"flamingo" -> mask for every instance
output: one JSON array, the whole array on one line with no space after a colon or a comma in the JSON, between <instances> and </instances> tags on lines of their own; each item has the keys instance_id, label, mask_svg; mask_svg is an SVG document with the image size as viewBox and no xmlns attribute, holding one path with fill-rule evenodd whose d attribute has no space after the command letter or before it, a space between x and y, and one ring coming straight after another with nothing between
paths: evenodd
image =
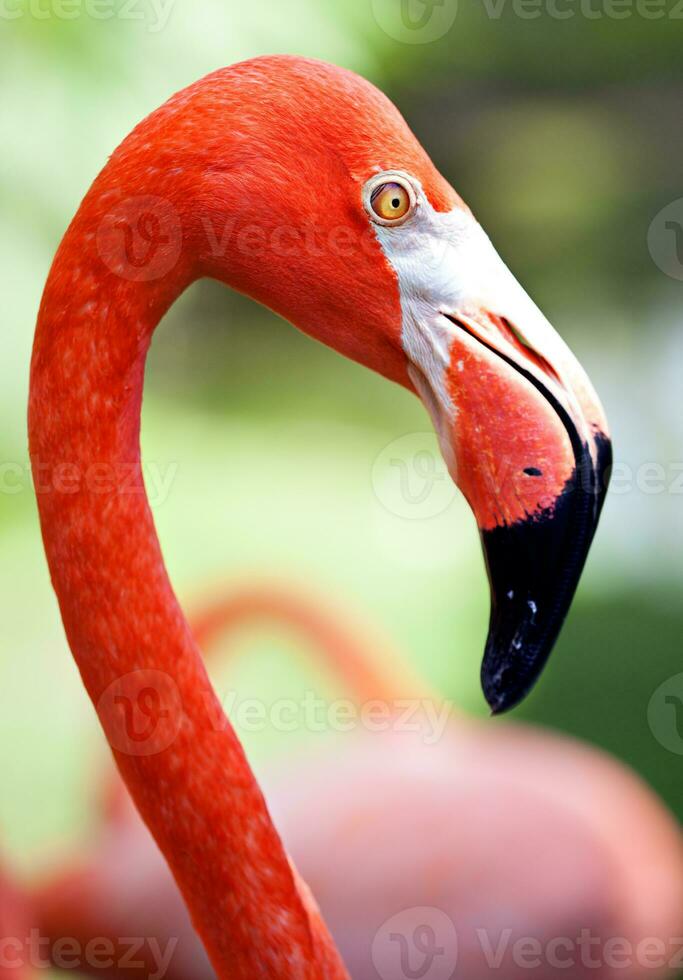
<instances>
[{"instance_id":1,"label":"flamingo","mask_svg":"<svg viewBox=\"0 0 683 980\"><path fill-rule=\"evenodd\" d=\"M445 907L459 928L459 969L471 980L515 971L509 952L527 929L541 945L580 926L595 937L622 936L635 948L648 937L672 935L682 912L680 839L673 821L639 782L611 760L575 743L516 725L494 734L458 715L450 715L443 749L434 751L417 733L376 737L367 731L335 745L332 766L329 746L289 766L286 783L273 771L264 771L268 798L291 855L311 883L352 976L373 977L373 940L386 920L399 913L407 938L418 923L407 919L405 909ZM143 963L150 976L157 976L163 961L165 980L209 980L214 975L168 869L118 780L107 785L105 818L91 849L48 878L31 894L41 933L53 942L71 936L83 950L103 937L116 950L118 936L143 936L131 964L120 954L108 975L114 980L134 980ZM194 636L205 654L215 655L216 639L228 641L241 626L269 622L298 635L326 673L338 675L359 704L379 697L389 708L401 692L433 696L408 673L393 648L337 602L334 607L305 589L258 581L242 584L206 604L192 620ZM496 972L486 963L469 922L489 923L514 904L517 929ZM624 968L605 965L586 974L600 979L624 977ZM635 967L628 977L657 977L652 968ZM393 976L375 943L374 956L386 976ZM103 975L100 963L91 969L84 967L94 977ZM566 975L565 965L543 977ZM484 836L478 832L482 819L490 828ZM505 810L496 805L504 786ZM547 788L549 783L561 786L563 795ZM572 976L586 975L578 965ZM352 872L361 866L364 880ZM531 844L535 860L526 859Z\"/></svg>"},{"instance_id":2,"label":"flamingo","mask_svg":"<svg viewBox=\"0 0 683 980\"><path fill-rule=\"evenodd\" d=\"M449 471L468 499L480 527L492 593L491 620L482 669L483 690L495 714L517 705L539 676L570 604L600 515L610 458L608 428L599 400L581 366L505 267L470 211L435 168L393 105L369 83L340 68L300 58L268 57L224 68L177 94L138 126L115 152L82 202L54 258L39 311L31 368L29 438L45 552L70 647L131 796L170 867L218 978L340 978L348 975L315 901L283 847L256 779L210 684L196 644L168 580L140 474L139 430L145 358L155 327L177 296L199 276L215 277L270 307L307 333L421 396L434 422ZM142 743L134 719L145 721Z\"/></svg>"}]
</instances>

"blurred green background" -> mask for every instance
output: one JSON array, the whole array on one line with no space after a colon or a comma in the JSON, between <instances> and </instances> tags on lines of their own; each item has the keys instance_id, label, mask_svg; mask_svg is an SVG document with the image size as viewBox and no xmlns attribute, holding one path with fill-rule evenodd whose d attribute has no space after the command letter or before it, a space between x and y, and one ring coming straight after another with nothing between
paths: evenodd
<instances>
[{"instance_id":1,"label":"blurred green background","mask_svg":"<svg viewBox=\"0 0 683 980\"><path fill-rule=\"evenodd\" d=\"M580 14L523 18L511 3L463 1L444 35L425 44L398 20L391 0L287 3L169 0L161 14L139 0L135 19L36 15L43 7L7 4L0 18L2 291L0 561L0 773L0 827L5 851L26 870L78 838L86 826L95 777L109 762L65 644L44 561L27 467L25 420L28 364L37 307L52 255L83 194L110 152L136 122L176 90L216 67L264 52L293 52L335 61L367 75L394 99L436 162L481 220L509 265L577 352L607 406L620 470L571 615L543 680L517 715L568 731L608 749L640 772L683 818L683 741L657 688L683 669L682 533L683 454L681 280L661 271L648 250L648 230L669 248L656 214L682 194L683 21L670 16L646 20L634 6L629 17ZM211 283L199 283L174 307L156 336L149 367L143 425L144 459L169 483L154 503L159 532L178 593L190 604L248 574L308 582L351 605L380 627L426 677L466 711L484 713L477 673L488 620L487 589L475 526L463 501L434 481L436 495L414 513L401 495L397 454L420 495L414 451L435 451L426 414L414 398L314 343L269 313ZM230 681L266 697L298 690L312 679L291 667L292 640L260 630L243 639L250 655ZM288 749L286 736L251 738L254 759Z\"/></svg>"}]
</instances>

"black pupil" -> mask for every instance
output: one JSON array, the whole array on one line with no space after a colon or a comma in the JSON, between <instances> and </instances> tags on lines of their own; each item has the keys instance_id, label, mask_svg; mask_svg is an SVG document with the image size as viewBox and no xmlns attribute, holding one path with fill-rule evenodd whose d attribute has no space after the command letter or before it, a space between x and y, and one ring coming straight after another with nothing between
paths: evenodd
<instances>
[{"instance_id":1,"label":"black pupil","mask_svg":"<svg viewBox=\"0 0 683 980\"><path fill-rule=\"evenodd\" d=\"M402 188L394 184L385 183L378 186L371 194L371 202L374 206L375 200L386 194L387 190L391 195L389 198L389 205L393 210L397 211L401 210L403 203L402 197L400 195Z\"/></svg>"}]
</instances>

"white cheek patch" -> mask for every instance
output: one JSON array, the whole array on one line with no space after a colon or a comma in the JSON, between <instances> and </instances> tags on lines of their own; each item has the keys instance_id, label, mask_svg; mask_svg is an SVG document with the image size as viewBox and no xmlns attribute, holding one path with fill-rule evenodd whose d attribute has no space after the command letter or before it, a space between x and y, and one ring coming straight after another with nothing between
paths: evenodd
<instances>
[{"instance_id":1,"label":"white cheek patch","mask_svg":"<svg viewBox=\"0 0 683 980\"><path fill-rule=\"evenodd\" d=\"M457 328L439 313L444 309L457 308L464 298L466 281L459 274L471 235L471 226L476 225L473 218L460 209L445 213L436 213L420 190L417 210L408 222L398 227L375 225L375 231L381 246L398 279L402 314L402 346L412 366L411 377L433 417L438 406L438 414L453 420L455 408L447 390L445 373L450 363L450 348ZM421 390L426 382L431 390L430 400Z\"/></svg>"},{"instance_id":2,"label":"white cheek patch","mask_svg":"<svg viewBox=\"0 0 683 980\"><path fill-rule=\"evenodd\" d=\"M431 417L445 461L453 479L457 481L457 469L453 443L453 427L456 422L457 411L448 389L448 371L451 361L451 347L459 329L441 312L464 312L476 306L493 309L486 304L482 286L501 283L507 276L516 287L516 282L504 265L481 227L469 212L459 209L444 213L435 211L418 185L416 212L401 226L375 225L375 232L386 257L397 275L402 313L402 345L409 362L408 373Z\"/></svg>"},{"instance_id":3,"label":"white cheek patch","mask_svg":"<svg viewBox=\"0 0 683 980\"><path fill-rule=\"evenodd\" d=\"M448 391L447 374L451 359L451 347L457 328L440 313L444 309L456 309L464 300L467 280L465 256L470 247L474 227L478 228L473 218L460 209L449 213L438 213L433 209L420 188L416 213L402 226L375 226L377 237L388 260L397 275L402 313L402 345L409 361L408 372L414 386L430 414L446 464L453 479L457 481L456 462L453 450L452 429L457 410Z\"/></svg>"},{"instance_id":4,"label":"white cheek patch","mask_svg":"<svg viewBox=\"0 0 683 980\"><path fill-rule=\"evenodd\" d=\"M553 364L560 365L567 360L568 348L502 261L484 230L469 212L458 208L446 213L436 212L417 184L417 209L410 219L400 226L375 226L375 232L383 250L398 279L402 312L402 346L412 366L411 377L432 415L438 432L455 419L456 410L448 391L446 375L451 359L451 346L459 329L441 313L462 313L483 310L506 317L520 334L523 341ZM423 391L426 384L432 392L430 398Z\"/></svg>"},{"instance_id":5,"label":"white cheek patch","mask_svg":"<svg viewBox=\"0 0 683 980\"><path fill-rule=\"evenodd\" d=\"M493 249L480 226L468 212L458 209L445 213L435 212L420 188L416 213L402 227L374 226L383 251L397 275L402 313L402 345L409 361L408 374L431 417L446 464L453 479L457 482L457 466L454 453L452 429L456 420L457 410L449 393L447 374L451 360L451 347L458 328L442 314L442 310L455 311L470 306L473 276L487 243Z\"/></svg>"}]
</instances>

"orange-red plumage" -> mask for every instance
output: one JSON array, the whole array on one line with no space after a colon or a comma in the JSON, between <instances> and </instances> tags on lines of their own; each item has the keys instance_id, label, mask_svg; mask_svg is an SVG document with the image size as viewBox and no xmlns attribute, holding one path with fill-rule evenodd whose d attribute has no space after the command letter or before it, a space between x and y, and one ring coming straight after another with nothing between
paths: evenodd
<instances>
[{"instance_id":1,"label":"orange-red plumage","mask_svg":"<svg viewBox=\"0 0 683 980\"><path fill-rule=\"evenodd\" d=\"M513 463L520 468L551 443L553 456L589 465L588 505L567 504L570 530L580 527L557 602L536 602L523 590L552 589L551 576L526 568L530 582L499 616L502 649L492 643L486 694L497 711L526 694L552 645L576 585L602 502L597 444L602 414L594 408L592 388L535 307L502 275L507 297L529 320L540 355L503 355L509 338L501 335L479 358L499 379L500 402L482 400L471 428L452 434L460 392L449 387L460 346L475 343L452 312L484 301L483 289L468 291L464 268L476 279L476 255L485 259L485 278L497 279L500 263L466 207L435 169L393 105L370 84L344 70L299 58L260 58L217 72L183 91L142 122L114 153L86 196L56 254L40 307L31 371L29 434L44 544L70 646L131 795L171 868L218 977L325 980L347 976L339 956L306 888L290 863L238 740L209 682L198 649L169 583L144 490L140 467L139 426L145 360L154 329L174 299L198 276L212 276L260 301L334 349L421 394L435 417L446 452L467 461L479 443L479 429L492 422L492 436L499 444L516 423L530 430L513 445ZM362 195L369 180L384 170L400 171L415 195L415 219L401 240L372 225ZM570 364L564 389L550 396L533 374L551 355ZM526 518L513 493L496 513L498 532ZM535 517L542 495L542 482L528 496ZM545 558L560 577L565 571L552 550ZM491 323L503 322L504 310L489 309ZM562 527L549 541L567 545ZM474 390L476 370L462 380ZM525 400L526 411L516 411L515 397ZM571 382L576 376L581 388L579 402ZM544 477L555 494L560 481ZM562 428L554 417L561 402Z\"/></svg>"}]
</instances>

